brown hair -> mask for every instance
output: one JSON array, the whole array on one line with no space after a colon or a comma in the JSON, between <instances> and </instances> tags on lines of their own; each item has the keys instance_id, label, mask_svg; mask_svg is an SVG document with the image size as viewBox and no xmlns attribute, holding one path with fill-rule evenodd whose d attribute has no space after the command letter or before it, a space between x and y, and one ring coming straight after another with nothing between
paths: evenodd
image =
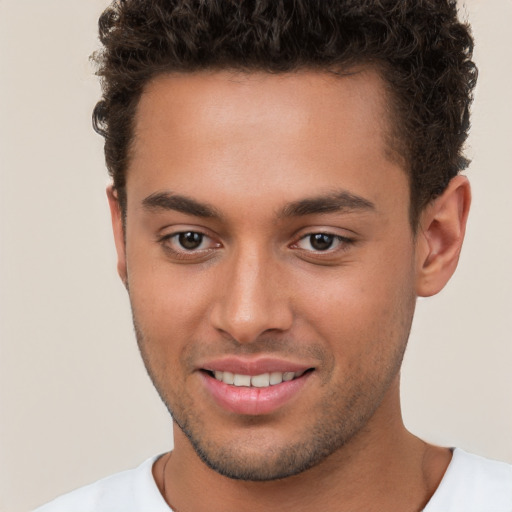
<instances>
[{"instance_id":1,"label":"brown hair","mask_svg":"<svg viewBox=\"0 0 512 512\"><path fill-rule=\"evenodd\" d=\"M99 20L99 31L103 49L95 55L104 96L96 105L93 116L94 129L105 137L106 162L123 210L126 206L125 178L137 104L144 86L156 75L176 71L184 72L226 68L284 73L304 68L334 71L360 63L370 63L380 69L393 98L395 146L406 164L411 186L411 220L414 226L423 207L445 189L451 179L469 164L462 152L469 126L469 109L478 73L472 59L473 42L468 26L458 20L455 0L116 0L104 11Z\"/></svg>"}]
</instances>

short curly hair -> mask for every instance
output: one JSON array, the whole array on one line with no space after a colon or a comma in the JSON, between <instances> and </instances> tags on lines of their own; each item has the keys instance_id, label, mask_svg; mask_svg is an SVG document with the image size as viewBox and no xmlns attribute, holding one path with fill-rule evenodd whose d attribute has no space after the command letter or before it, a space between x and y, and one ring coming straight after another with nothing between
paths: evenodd
<instances>
[{"instance_id":1,"label":"short curly hair","mask_svg":"<svg viewBox=\"0 0 512 512\"><path fill-rule=\"evenodd\" d=\"M409 177L411 194L410 211L412 226L416 226L420 211L445 189L451 179L468 165L462 151L469 127L469 111L478 72L472 60L473 42L469 26L458 21L456 0L115 0L102 14L99 21L99 33L103 47L94 57L102 84L103 96L94 109L93 122L95 130L105 137L106 163L122 208L126 212L126 177L137 105L145 85L155 76L163 73L223 69L285 73L303 69L337 72L358 64L374 65L384 79L391 97L394 148L402 159Z\"/></svg>"}]
</instances>

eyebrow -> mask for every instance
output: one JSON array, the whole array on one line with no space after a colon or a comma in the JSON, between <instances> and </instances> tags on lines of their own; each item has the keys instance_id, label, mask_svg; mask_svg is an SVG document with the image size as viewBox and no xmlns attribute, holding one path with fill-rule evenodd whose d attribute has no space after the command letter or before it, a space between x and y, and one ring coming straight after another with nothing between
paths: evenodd
<instances>
[{"instance_id":1,"label":"eyebrow","mask_svg":"<svg viewBox=\"0 0 512 512\"><path fill-rule=\"evenodd\" d=\"M145 198L142 202L144 209L152 212L157 211L174 210L186 214L198 217L209 218L221 218L222 216L218 210L212 206L195 200L185 196L165 191L166 192L157 192L152 194Z\"/></svg>"},{"instance_id":2,"label":"eyebrow","mask_svg":"<svg viewBox=\"0 0 512 512\"><path fill-rule=\"evenodd\" d=\"M309 215L359 211L376 211L374 203L360 196L344 191L338 191L329 194L301 199L288 204L277 214L281 218L297 217ZM198 217L222 219L222 215L215 207L195 200L186 196L166 191L154 193L145 198L142 202L144 209L153 212L171 210Z\"/></svg>"},{"instance_id":3,"label":"eyebrow","mask_svg":"<svg viewBox=\"0 0 512 512\"><path fill-rule=\"evenodd\" d=\"M299 200L290 203L283 208L280 213L279 217L294 217L318 214L339 213L341 212L346 213L358 211L364 211L375 212L376 208L374 203L360 196L351 193L343 190L323 195Z\"/></svg>"}]
</instances>

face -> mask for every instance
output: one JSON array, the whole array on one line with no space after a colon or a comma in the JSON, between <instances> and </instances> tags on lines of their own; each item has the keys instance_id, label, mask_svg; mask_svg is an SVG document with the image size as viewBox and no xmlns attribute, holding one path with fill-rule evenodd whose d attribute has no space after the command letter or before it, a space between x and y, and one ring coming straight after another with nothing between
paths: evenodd
<instances>
[{"instance_id":1,"label":"face","mask_svg":"<svg viewBox=\"0 0 512 512\"><path fill-rule=\"evenodd\" d=\"M334 454L359 436L383 428L382 411L396 399L398 374L411 323L415 300L415 244L409 221L409 186L406 174L391 154L385 138L388 131L384 88L377 73L362 71L343 78L312 72L278 75L213 72L158 77L146 87L138 108L132 158L127 176L126 243L118 244L120 273L128 286L139 345L150 376L176 422L203 461L223 475L249 480L268 480L300 473Z\"/></svg>"}]
</instances>

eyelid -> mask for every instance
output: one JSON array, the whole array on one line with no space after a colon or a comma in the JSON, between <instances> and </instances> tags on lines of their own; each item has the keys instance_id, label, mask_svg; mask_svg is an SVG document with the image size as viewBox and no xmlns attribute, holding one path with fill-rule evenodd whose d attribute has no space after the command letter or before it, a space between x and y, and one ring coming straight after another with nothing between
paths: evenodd
<instances>
[{"instance_id":1,"label":"eyelid","mask_svg":"<svg viewBox=\"0 0 512 512\"><path fill-rule=\"evenodd\" d=\"M205 227L197 225L189 224L183 224L168 225L161 228L157 230L156 236L157 240L162 240L171 238L177 235L190 232L199 234L205 237L214 239L219 237L209 229Z\"/></svg>"}]
</instances>

